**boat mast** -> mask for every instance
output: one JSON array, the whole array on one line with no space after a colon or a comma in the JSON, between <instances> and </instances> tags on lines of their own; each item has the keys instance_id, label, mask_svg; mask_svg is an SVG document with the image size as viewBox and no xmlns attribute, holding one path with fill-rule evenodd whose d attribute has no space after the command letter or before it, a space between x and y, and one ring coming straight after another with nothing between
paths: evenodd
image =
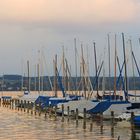
<instances>
[{"instance_id":1,"label":"boat mast","mask_svg":"<svg viewBox=\"0 0 140 140\"><path fill-rule=\"evenodd\" d=\"M109 93L111 96L111 84L110 86L111 82L110 81L111 73L110 60L110 37L108 33L108 56L109 62L108 60L109 64L108 66L110 67L108 67L109 71L109 77L108 81L109 89Z\"/></svg>"},{"instance_id":2,"label":"boat mast","mask_svg":"<svg viewBox=\"0 0 140 140\"><path fill-rule=\"evenodd\" d=\"M82 84L84 85L82 85L85 97L86 99L86 95L85 82L85 65L83 51L83 45L81 43L81 47L82 61Z\"/></svg>"},{"instance_id":3,"label":"boat mast","mask_svg":"<svg viewBox=\"0 0 140 140\"><path fill-rule=\"evenodd\" d=\"M22 72L21 77L21 91L23 91L23 74L24 76L23 71L23 60L21 60L21 74Z\"/></svg>"},{"instance_id":4,"label":"boat mast","mask_svg":"<svg viewBox=\"0 0 140 140\"><path fill-rule=\"evenodd\" d=\"M63 55L62 56L62 69L63 73L62 78L63 78L62 82L64 87L64 90L66 90L66 77L65 64L65 59L64 46L62 46Z\"/></svg>"},{"instance_id":5,"label":"boat mast","mask_svg":"<svg viewBox=\"0 0 140 140\"><path fill-rule=\"evenodd\" d=\"M37 69L38 81L38 92L40 95L41 85L40 81L41 83L40 78L40 50L38 50L38 60Z\"/></svg>"},{"instance_id":6,"label":"boat mast","mask_svg":"<svg viewBox=\"0 0 140 140\"><path fill-rule=\"evenodd\" d=\"M1 84L2 92L2 97L3 97L4 85L4 75L3 73L2 80L2 86Z\"/></svg>"},{"instance_id":7,"label":"boat mast","mask_svg":"<svg viewBox=\"0 0 140 140\"><path fill-rule=\"evenodd\" d=\"M44 77L43 76L44 72L43 69L44 71L43 67L44 69L43 62L43 57L42 59L43 54L43 50L41 48L41 59L40 57L41 61L40 63L41 67L41 90L43 94L43 89L44 89L43 85L44 87L44 83L43 80L44 82Z\"/></svg>"},{"instance_id":8,"label":"boat mast","mask_svg":"<svg viewBox=\"0 0 140 140\"><path fill-rule=\"evenodd\" d=\"M105 94L105 62L103 65L103 75L102 86L103 94ZM105 47L104 49L104 57L103 57L105 61Z\"/></svg>"},{"instance_id":9,"label":"boat mast","mask_svg":"<svg viewBox=\"0 0 140 140\"><path fill-rule=\"evenodd\" d=\"M34 83L34 89L36 92L36 63L35 65L35 70Z\"/></svg>"},{"instance_id":10,"label":"boat mast","mask_svg":"<svg viewBox=\"0 0 140 140\"><path fill-rule=\"evenodd\" d=\"M132 67L133 75L133 85L135 93L135 102L136 100L136 96L135 83L136 85L135 76L134 65L133 54L132 43L131 39L129 40L130 44L131 56L132 61L131 59L132 63Z\"/></svg>"},{"instance_id":11,"label":"boat mast","mask_svg":"<svg viewBox=\"0 0 140 140\"><path fill-rule=\"evenodd\" d=\"M37 68L38 78L38 92L40 95L40 66L41 65L37 64Z\"/></svg>"},{"instance_id":12,"label":"boat mast","mask_svg":"<svg viewBox=\"0 0 140 140\"><path fill-rule=\"evenodd\" d=\"M29 65L29 61L27 61L27 65L28 75L28 91L30 94L30 73L29 68L30 70Z\"/></svg>"},{"instance_id":13,"label":"boat mast","mask_svg":"<svg viewBox=\"0 0 140 140\"><path fill-rule=\"evenodd\" d=\"M89 80L90 82L89 71L89 59L88 48L88 44L86 48L87 48L87 59L86 72L87 73L86 78L86 84L88 93L88 97L89 99L90 91L90 84Z\"/></svg>"},{"instance_id":14,"label":"boat mast","mask_svg":"<svg viewBox=\"0 0 140 140\"><path fill-rule=\"evenodd\" d=\"M56 98L57 96L57 55L55 55L54 66L54 92Z\"/></svg>"},{"instance_id":15,"label":"boat mast","mask_svg":"<svg viewBox=\"0 0 140 140\"><path fill-rule=\"evenodd\" d=\"M115 36L115 54L114 58L115 56L114 61L115 59L114 68L114 96L116 100L116 68L117 60L116 62L117 58L117 48L116 50L117 45L116 38L116 33Z\"/></svg>"},{"instance_id":16,"label":"boat mast","mask_svg":"<svg viewBox=\"0 0 140 140\"><path fill-rule=\"evenodd\" d=\"M126 96L127 97L125 97L127 101L128 99L128 91L127 78L127 70L126 57L125 48L125 44L124 33L122 33L123 49L124 57L125 71L125 78L124 76L125 80L125 90L126 94L125 92Z\"/></svg>"},{"instance_id":17,"label":"boat mast","mask_svg":"<svg viewBox=\"0 0 140 140\"><path fill-rule=\"evenodd\" d=\"M77 50L76 46L77 42L76 44L76 38L74 38L74 42L75 52L75 90L77 96Z\"/></svg>"},{"instance_id":18,"label":"boat mast","mask_svg":"<svg viewBox=\"0 0 140 140\"><path fill-rule=\"evenodd\" d=\"M98 87L98 70L97 65L96 52L96 45L95 47L96 43L94 42L93 42L94 47L94 51L95 63L95 68L97 81L96 86L97 94L97 98L99 96Z\"/></svg>"}]
</instances>

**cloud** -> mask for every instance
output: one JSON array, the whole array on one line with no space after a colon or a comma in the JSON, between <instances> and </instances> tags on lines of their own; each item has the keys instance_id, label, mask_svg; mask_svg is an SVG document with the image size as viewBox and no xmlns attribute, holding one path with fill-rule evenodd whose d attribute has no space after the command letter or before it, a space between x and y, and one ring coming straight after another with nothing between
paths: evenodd
<instances>
[{"instance_id":1,"label":"cloud","mask_svg":"<svg viewBox=\"0 0 140 140\"><path fill-rule=\"evenodd\" d=\"M140 8L140 5L138 1L134 0L3 0L5 1L0 1L0 20L3 21L24 22L46 22L53 23L57 22L62 23L60 22L73 23L89 23L93 24L94 23L115 22L125 22L130 21L135 18Z\"/></svg>"}]
</instances>

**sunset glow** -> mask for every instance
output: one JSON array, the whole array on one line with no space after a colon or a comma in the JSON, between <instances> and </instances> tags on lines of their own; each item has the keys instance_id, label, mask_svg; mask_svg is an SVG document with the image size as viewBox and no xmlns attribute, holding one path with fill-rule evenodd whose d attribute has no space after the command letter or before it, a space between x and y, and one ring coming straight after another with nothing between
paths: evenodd
<instances>
[{"instance_id":1,"label":"sunset glow","mask_svg":"<svg viewBox=\"0 0 140 140\"><path fill-rule=\"evenodd\" d=\"M0 2L0 19L3 20L9 20L14 21L14 20L27 22L30 21L34 21L55 22L78 22L78 23L82 22L86 23L93 22L122 22L129 21L137 17L137 14L140 10L140 3L135 1L136 0L104 0L106 1L100 0L70 0L11 0L5 0Z\"/></svg>"}]
</instances>

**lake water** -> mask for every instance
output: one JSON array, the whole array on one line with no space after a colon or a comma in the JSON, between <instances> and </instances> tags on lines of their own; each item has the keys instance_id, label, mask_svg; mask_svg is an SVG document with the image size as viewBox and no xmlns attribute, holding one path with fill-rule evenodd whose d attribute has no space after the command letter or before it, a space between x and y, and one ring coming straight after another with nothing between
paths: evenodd
<instances>
[{"instance_id":1,"label":"lake water","mask_svg":"<svg viewBox=\"0 0 140 140\"><path fill-rule=\"evenodd\" d=\"M94 130L90 131L90 121L87 122L87 125L85 131L83 128L83 119L79 120L79 124L77 128L76 125L75 120L71 119L70 118L69 123L66 117L65 117L64 122L62 122L62 118L60 116L55 120L49 117L45 118L43 113L41 116L37 115L32 115L22 111L23 112L16 110L12 110L8 108L4 107L0 107L0 139L3 140L23 140L21 139L28 140L117 140L119 135L120 136L120 140L135 140L136 138L137 133L132 133L131 129L125 125L120 125L116 124L113 129L111 126L111 122L109 121L103 122L103 128L101 124L102 123L93 122L93 129Z\"/></svg>"}]
</instances>

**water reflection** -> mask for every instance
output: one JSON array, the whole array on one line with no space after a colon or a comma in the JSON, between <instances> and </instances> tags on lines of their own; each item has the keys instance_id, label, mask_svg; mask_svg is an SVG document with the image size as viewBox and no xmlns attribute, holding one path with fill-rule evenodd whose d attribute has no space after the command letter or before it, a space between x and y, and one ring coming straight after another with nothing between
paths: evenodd
<instances>
[{"instance_id":1,"label":"water reflection","mask_svg":"<svg viewBox=\"0 0 140 140\"><path fill-rule=\"evenodd\" d=\"M68 140L94 140L117 140L119 135L120 136L120 140L133 140L137 139L138 135L138 132L134 131L131 134L131 129L129 128L124 128L120 126L116 125L111 125L110 121L105 122L105 121L98 122L94 121L92 121L92 131L91 128L91 120L87 120L86 125L86 129L83 129L83 120L81 119L78 120L78 124L74 119L69 118L69 121L66 117L62 123L62 117L57 117L57 119L56 120L48 117L45 118L43 114L41 116L28 114L27 113L15 110L12 110L5 108L0 107L0 118L1 122L0 129L0 139L15 140L29 139L36 140Z\"/></svg>"},{"instance_id":2,"label":"water reflection","mask_svg":"<svg viewBox=\"0 0 140 140\"><path fill-rule=\"evenodd\" d=\"M137 128L135 129L132 130L131 140L140 140L140 128Z\"/></svg>"}]
</instances>

